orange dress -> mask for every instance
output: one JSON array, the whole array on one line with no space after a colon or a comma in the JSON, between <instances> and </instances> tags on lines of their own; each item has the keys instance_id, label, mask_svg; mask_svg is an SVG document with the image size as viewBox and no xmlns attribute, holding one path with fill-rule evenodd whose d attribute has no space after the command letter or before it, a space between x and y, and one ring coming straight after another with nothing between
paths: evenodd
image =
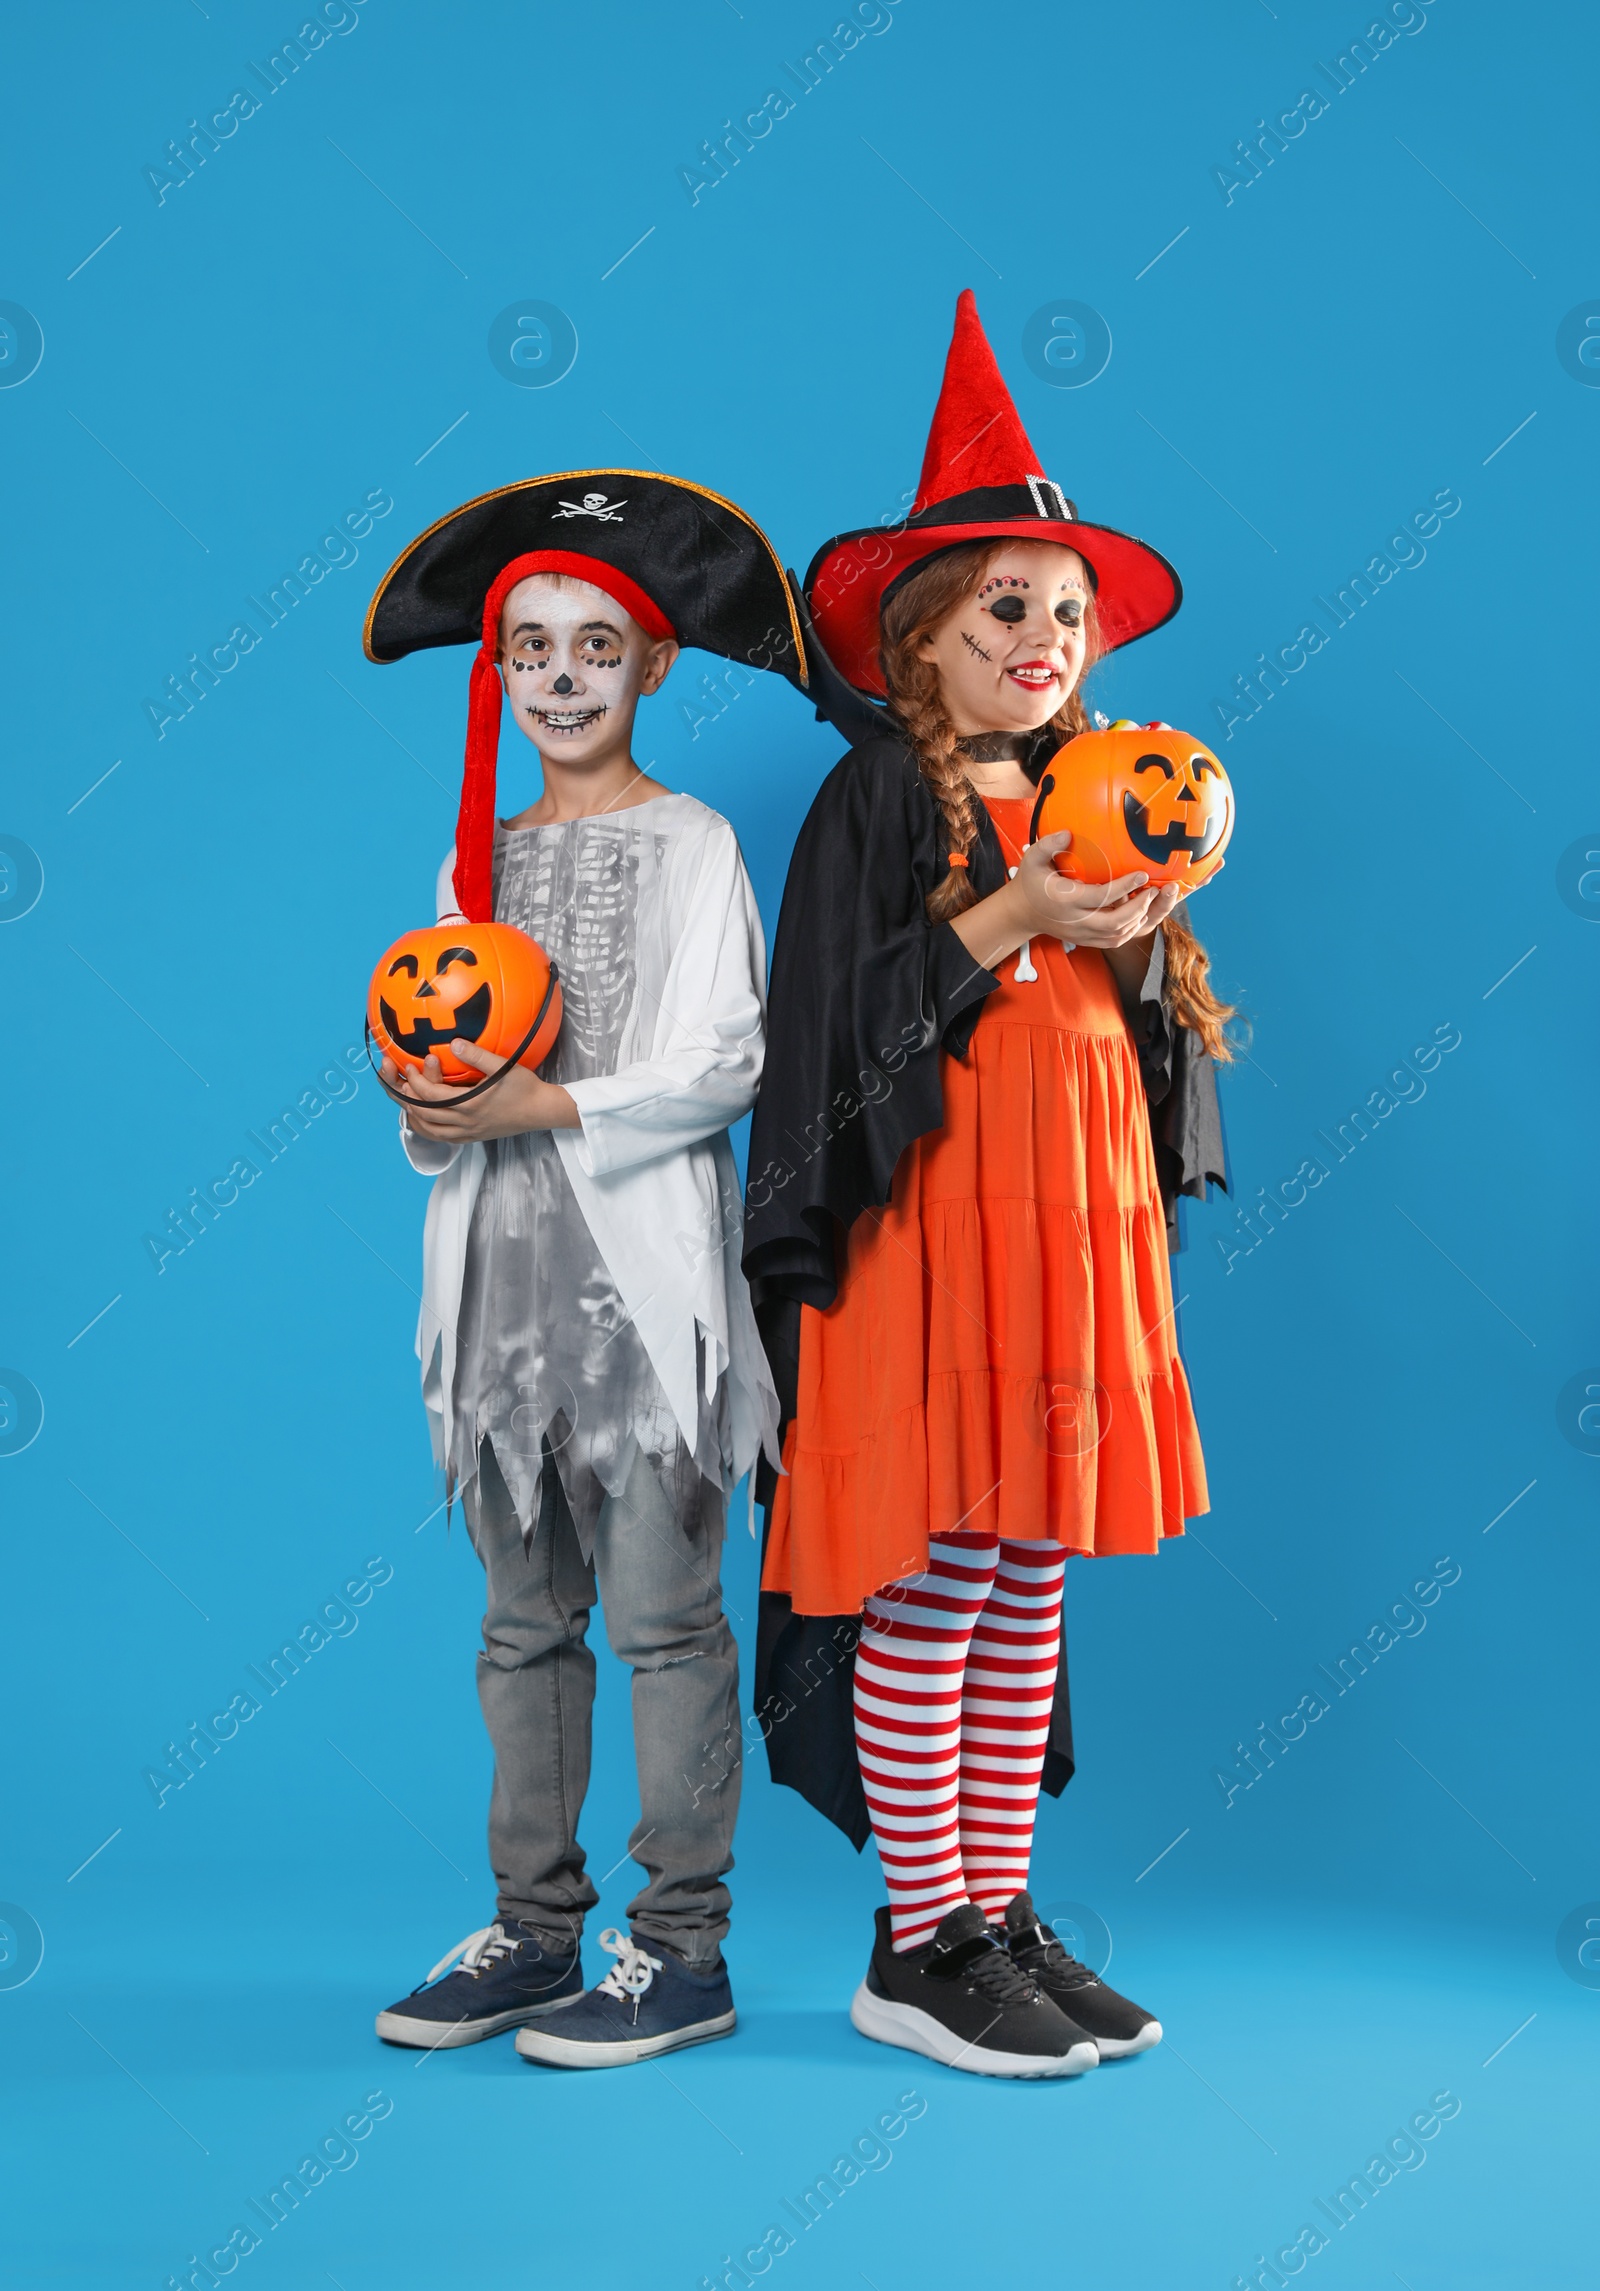
<instances>
[{"instance_id":1,"label":"orange dress","mask_svg":"<svg viewBox=\"0 0 1600 2291\"><path fill-rule=\"evenodd\" d=\"M870 1593L927 1565L929 1538L957 1532L1056 1542L1080 1553L1148 1553L1209 1507L1200 1442L1177 1344L1163 1217L1141 1075L1113 975L1102 954L1032 941L1033 982L1017 979L1018 957L1007 957L963 1059L942 1056L945 1123L901 1154L887 1208L863 1211L850 1230L844 1274L831 1307L802 1306L797 1399L772 1513L762 1582L806 1615L852 1614ZM988 801L1008 865L1015 865L1028 832L1029 801Z\"/></svg>"}]
</instances>

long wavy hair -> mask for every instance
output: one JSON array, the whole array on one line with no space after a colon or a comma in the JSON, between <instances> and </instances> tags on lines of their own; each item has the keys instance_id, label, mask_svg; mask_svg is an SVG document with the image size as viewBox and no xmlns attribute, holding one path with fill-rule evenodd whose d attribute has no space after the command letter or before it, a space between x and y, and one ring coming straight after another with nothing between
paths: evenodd
<instances>
[{"instance_id":1,"label":"long wavy hair","mask_svg":"<svg viewBox=\"0 0 1600 2291\"><path fill-rule=\"evenodd\" d=\"M905 732L943 821L949 851L957 861L926 899L932 920L947 922L976 902L968 870L958 862L969 855L978 835L978 800L943 702L936 664L919 657L919 641L939 628L958 605L975 593L992 561L1010 544L994 539L945 550L900 584L882 609L882 660L889 703ZM1199 1035L1212 1058L1228 1063L1234 1055L1225 1030L1236 1009L1218 998L1209 982L1209 959L1180 907L1163 922L1167 988L1176 1019ZM1048 725L1063 742L1092 728L1083 685L1104 651L1093 593L1084 610L1085 656L1082 674Z\"/></svg>"}]
</instances>

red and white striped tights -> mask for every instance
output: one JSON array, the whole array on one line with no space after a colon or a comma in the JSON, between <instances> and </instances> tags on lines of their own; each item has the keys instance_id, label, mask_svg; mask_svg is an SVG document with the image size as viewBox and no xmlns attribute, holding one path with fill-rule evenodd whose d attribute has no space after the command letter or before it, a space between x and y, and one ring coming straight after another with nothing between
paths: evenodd
<instances>
[{"instance_id":1,"label":"red and white striped tights","mask_svg":"<svg viewBox=\"0 0 1600 2291\"><path fill-rule=\"evenodd\" d=\"M922 1946L948 1911L970 1899L994 1922L1026 1881L1058 1663L1065 1550L1051 1542L1000 1542L957 1536L931 1543L928 1570L891 1585L866 1601L855 1673L855 1734L868 1807L889 1895L894 1946L900 1952Z\"/></svg>"}]
</instances>

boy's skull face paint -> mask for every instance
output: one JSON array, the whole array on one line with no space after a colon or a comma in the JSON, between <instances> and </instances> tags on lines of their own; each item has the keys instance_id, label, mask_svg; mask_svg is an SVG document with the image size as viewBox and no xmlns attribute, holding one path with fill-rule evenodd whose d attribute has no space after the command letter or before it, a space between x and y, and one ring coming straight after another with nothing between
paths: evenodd
<instances>
[{"instance_id":1,"label":"boy's skull face paint","mask_svg":"<svg viewBox=\"0 0 1600 2291\"><path fill-rule=\"evenodd\" d=\"M542 752L581 762L613 748L620 730L626 739L638 698L656 689L675 655L651 638L621 605L592 584L535 575L513 587L502 611L501 674L519 728Z\"/></svg>"},{"instance_id":2,"label":"boy's skull face paint","mask_svg":"<svg viewBox=\"0 0 1600 2291\"><path fill-rule=\"evenodd\" d=\"M922 656L937 667L945 710L958 736L1035 730L1047 722L1063 704L1082 675L1086 643L1084 623L1090 587L1087 569L1076 551L1057 544L1022 542L1008 545L990 564L975 594L958 604L942 625L921 639Z\"/></svg>"}]
</instances>

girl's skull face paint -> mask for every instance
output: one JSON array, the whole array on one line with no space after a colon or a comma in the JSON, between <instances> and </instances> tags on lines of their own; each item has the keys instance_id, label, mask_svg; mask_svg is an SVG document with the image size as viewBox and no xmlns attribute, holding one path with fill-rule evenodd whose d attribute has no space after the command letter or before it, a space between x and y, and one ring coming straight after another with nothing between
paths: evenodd
<instances>
[{"instance_id":1,"label":"girl's skull face paint","mask_svg":"<svg viewBox=\"0 0 1600 2291\"><path fill-rule=\"evenodd\" d=\"M1057 544L1020 542L1008 545L993 559L976 593L956 606L943 624L920 640L922 657L937 667L945 710L959 737L994 731L1031 731L1045 724L1063 704L1082 675L1086 646L1085 617L1090 591L1087 569L1077 551Z\"/></svg>"}]
</instances>

